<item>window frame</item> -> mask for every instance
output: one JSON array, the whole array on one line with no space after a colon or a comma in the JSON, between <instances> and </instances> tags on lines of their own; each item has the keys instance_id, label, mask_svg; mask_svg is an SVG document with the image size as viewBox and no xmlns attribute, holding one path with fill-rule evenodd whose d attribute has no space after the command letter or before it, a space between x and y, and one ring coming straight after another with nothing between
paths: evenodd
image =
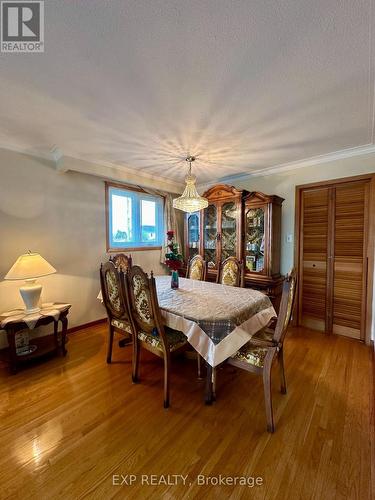
<instances>
[{"instance_id":1,"label":"window frame","mask_svg":"<svg viewBox=\"0 0 375 500\"><path fill-rule=\"evenodd\" d=\"M137 198L140 199L151 200L160 197L161 201L161 225L164 226L164 204L165 198L162 196L149 194L141 188L136 186L132 186L125 184L105 181L105 207L106 229L106 251L109 253L114 253L134 251L161 250L164 243L160 244L139 246L111 246L110 230L111 226L110 216L111 212L110 207L110 194L111 188L137 193ZM141 213L140 207L141 203L140 201L133 217L135 217ZM138 229L142 228L141 227L139 219L139 225ZM158 228L158 223L156 220L156 225ZM161 238L163 238L163 229Z\"/></svg>"}]
</instances>

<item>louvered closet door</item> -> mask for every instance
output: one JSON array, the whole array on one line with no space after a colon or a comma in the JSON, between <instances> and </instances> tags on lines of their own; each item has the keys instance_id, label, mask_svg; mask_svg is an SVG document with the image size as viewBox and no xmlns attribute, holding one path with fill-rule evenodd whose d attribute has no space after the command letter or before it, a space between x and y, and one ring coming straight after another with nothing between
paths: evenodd
<instances>
[{"instance_id":1,"label":"louvered closet door","mask_svg":"<svg viewBox=\"0 0 375 500\"><path fill-rule=\"evenodd\" d=\"M327 280L328 234L329 218L328 219L329 199L330 192L329 188L309 190L302 193L302 232L301 236L302 250L301 256L303 271L301 278L301 294L300 317L299 323L307 327L325 332L327 311L326 306Z\"/></svg>"},{"instance_id":2,"label":"louvered closet door","mask_svg":"<svg viewBox=\"0 0 375 500\"><path fill-rule=\"evenodd\" d=\"M334 250L333 295L333 307L332 332L359 339L363 337L364 331L365 309L366 265L367 261L365 249L367 242L365 233L368 191L369 184L365 182L357 182L335 187L335 207Z\"/></svg>"}]
</instances>

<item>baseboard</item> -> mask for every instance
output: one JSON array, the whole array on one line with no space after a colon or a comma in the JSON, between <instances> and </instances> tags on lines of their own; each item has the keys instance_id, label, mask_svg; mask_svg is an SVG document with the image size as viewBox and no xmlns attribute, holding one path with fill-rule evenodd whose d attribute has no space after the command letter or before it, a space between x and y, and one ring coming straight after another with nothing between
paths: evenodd
<instances>
[{"instance_id":1,"label":"baseboard","mask_svg":"<svg viewBox=\"0 0 375 500\"><path fill-rule=\"evenodd\" d=\"M103 318L94 321L79 325L73 327L68 329L67 332L68 333L73 333L80 330L84 329L101 324L107 322L107 318Z\"/></svg>"}]
</instances>

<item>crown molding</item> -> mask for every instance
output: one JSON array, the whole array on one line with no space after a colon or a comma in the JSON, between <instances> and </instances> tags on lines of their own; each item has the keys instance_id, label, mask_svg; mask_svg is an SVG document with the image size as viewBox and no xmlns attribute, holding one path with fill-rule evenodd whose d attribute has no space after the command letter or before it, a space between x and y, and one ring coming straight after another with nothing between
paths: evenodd
<instances>
[{"instance_id":1,"label":"crown molding","mask_svg":"<svg viewBox=\"0 0 375 500\"><path fill-rule=\"evenodd\" d=\"M341 150L304 159L256 170L246 173L222 177L208 183L203 183L198 186L199 190L204 190L216 183L229 183L241 180L251 179L250 178L266 176L313 166L345 159L367 155L375 154L375 144L370 143L365 145Z\"/></svg>"}]
</instances>

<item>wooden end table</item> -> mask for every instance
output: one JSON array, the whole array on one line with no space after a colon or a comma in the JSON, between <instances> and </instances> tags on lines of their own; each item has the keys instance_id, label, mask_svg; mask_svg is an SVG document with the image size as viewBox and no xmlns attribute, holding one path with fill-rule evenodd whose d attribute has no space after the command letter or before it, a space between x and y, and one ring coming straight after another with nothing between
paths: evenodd
<instances>
[{"instance_id":1,"label":"wooden end table","mask_svg":"<svg viewBox=\"0 0 375 500\"><path fill-rule=\"evenodd\" d=\"M48 308L42 308L39 314L33 316L32 327L30 327L30 316L23 315L21 310L10 311L11 314L16 313L13 318L9 316L5 317L0 314L0 328L6 332L9 346L9 351L10 369L12 374L17 373L20 363L40 357L48 353L60 353L64 356L68 353L65 346L68 324L68 315L71 305L69 304L54 304ZM32 343L36 345L36 350L27 354L19 355L16 348L16 334L22 330L27 330L31 331L35 328L53 323L53 334L32 339ZM61 324L61 335L59 335L59 321Z\"/></svg>"}]
</instances>

